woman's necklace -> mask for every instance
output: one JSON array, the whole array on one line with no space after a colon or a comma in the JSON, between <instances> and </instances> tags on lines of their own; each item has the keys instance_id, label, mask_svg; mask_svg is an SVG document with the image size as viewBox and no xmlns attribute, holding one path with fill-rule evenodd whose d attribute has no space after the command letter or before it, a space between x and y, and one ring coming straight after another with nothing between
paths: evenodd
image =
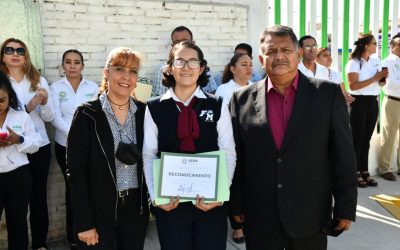
<instances>
[{"instance_id":1,"label":"woman's necklace","mask_svg":"<svg viewBox=\"0 0 400 250\"><path fill-rule=\"evenodd\" d=\"M107 94L107 99L113 104L117 106L118 106L119 111L120 110L123 110L123 106L124 106L129 103L129 98L125 103L121 105L122 104L118 104L114 102L110 99L108 95Z\"/></svg>"}]
</instances>

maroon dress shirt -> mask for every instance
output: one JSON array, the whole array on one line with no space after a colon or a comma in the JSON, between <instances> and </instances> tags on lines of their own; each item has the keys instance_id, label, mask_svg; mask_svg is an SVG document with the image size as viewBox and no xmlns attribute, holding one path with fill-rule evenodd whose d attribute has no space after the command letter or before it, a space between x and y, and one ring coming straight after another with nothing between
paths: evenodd
<instances>
[{"instance_id":1,"label":"maroon dress shirt","mask_svg":"<svg viewBox=\"0 0 400 250\"><path fill-rule=\"evenodd\" d=\"M299 74L297 74L292 84L285 90L285 94L281 95L274 86L269 77L266 96L267 94L267 111L269 124L275 144L278 150L280 150L284 138L295 100L296 93L298 86Z\"/></svg>"}]
</instances>

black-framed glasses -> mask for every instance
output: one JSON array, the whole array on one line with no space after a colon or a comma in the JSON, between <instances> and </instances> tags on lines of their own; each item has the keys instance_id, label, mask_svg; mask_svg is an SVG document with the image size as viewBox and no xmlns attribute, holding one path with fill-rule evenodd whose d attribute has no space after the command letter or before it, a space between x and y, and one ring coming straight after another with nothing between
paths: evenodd
<instances>
[{"instance_id":1,"label":"black-framed glasses","mask_svg":"<svg viewBox=\"0 0 400 250\"><path fill-rule=\"evenodd\" d=\"M198 69L200 66L200 61L196 59L191 59L187 61L182 59L175 59L173 63L174 67L180 69L184 68L186 64L187 64L190 69Z\"/></svg>"},{"instance_id":2,"label":"black-framed glasses","mask_svg":"<svg viewBox=\"0 0 400 250\"><path fill-rule=\"evenodd\" d=\"M18 54L16 55L25 56L25 49L21 47L20 48L6 47L4 49L4 53L8 55L13 55L15 51Z\"/></svg>"}]
</instances>

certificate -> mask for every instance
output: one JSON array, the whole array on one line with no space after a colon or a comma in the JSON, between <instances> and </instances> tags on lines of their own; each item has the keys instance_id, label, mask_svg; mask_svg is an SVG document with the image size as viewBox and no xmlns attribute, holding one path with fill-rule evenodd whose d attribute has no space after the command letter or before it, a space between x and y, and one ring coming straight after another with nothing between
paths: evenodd
<instances>
[{"instance_id":1,"label":"certificate","mask_svg":"<svg viewBox=\"0 0 400 250\"><path fill-rule=\"evenodd\" d=\"M218 156L219 160L217 184L218 185L217 190L217 202L224 202L229 200L230 193L229 190L229 184L227 170L225 155L223 151L214 151L210 152L195 154L195 156L202 155L207 155L207 156L211 155ZM153 162L153 179L154 177L153 187L155 199L155 204L157 205L170 204L170 197L165 198L160 196L160 192L161 172L161 159L155 159ZM180 198L180 202L192 202L195 206L196 200L192 198L190 199ZM204 203L216 202L214 201L210 201L205 200Z\"/></svg>"},{"instance_id":2,"label":"certificate","mask_svg":"<svg viewBox=\"0 0 400 250\"><path fill-rule=\"evenodd\" d=\"M164 198L174 197L178 196L185 199L195 200L197 195L198 195L208 201L216 201L217 199L218 176L219 164L219 155L202 155L188 154L166 153L164 151L161 155L161 167L159 191L160 196Z\"/></svg>"}]
</instances>

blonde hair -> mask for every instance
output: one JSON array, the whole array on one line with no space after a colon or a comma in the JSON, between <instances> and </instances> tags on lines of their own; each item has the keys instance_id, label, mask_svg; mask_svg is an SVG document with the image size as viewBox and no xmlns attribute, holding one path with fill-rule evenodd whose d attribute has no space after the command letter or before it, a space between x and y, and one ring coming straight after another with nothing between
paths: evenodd
<instances>
[{"instance_id":1,"label":"blonde hair","mask_svg":"<svg viewBox=\"0 0 400 250\"><path fill-rule=\"evenodd\" d=\"M22 41L18 39L14 38L8 38L8 39L4 41L1 47L0 62L0 70L8 75L9 71L7 67L3 61L4 57L4 52L5 48L9 43L14 42L19 44L24 48L25 52L25 63L23 69L22 69L25 74L30 81L31 83L30 90L35 92L37 88L40 81L40 74L38 70L34 67L31 61L29 52L27 47L25 43Z\"/></svg>"},{"instance_id":2,"label":"blonde hair","mask_svg":"<svg viewBox=\"0 0 400 250\"><path fill-rule=\"evenodd\" d=\"M142 55L138 52L126 47L117 47L112 50L108 55L105 65L105 69L108 69L110 65L111 66L123 66L130 65L133 63L138 63L140 67L140 64L142 59ZM100 88L100 93L102 93L108 89L108 80L104 75L103 77Z\"/></svg>"}]
</instances>

